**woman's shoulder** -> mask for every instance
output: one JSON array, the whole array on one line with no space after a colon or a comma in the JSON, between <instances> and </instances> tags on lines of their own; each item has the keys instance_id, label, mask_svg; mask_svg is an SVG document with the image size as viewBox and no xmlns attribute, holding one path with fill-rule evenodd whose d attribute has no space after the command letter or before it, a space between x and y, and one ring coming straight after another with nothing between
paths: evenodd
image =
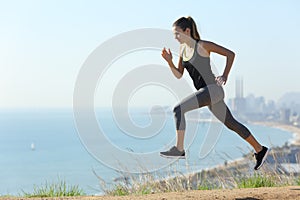
<instances>
[{"instance_id":1,"label":"woman's shoulder","mask_svg":"<svg viewBox=\"0 0 300 200\"><path fill-rule=\"evenodd\" d=\"M214 42L206 40L199 40L198 43L198 45L203 46L203 47L215 44Z\"/></svg>"},{"instance_id":2,"label":"woman's shoulder","mask_svg":"<svg viewBox=\"0 0 300 200\"><path fill-rule=\"evenodd\" d=\"M200 55L204 57L209 57L210 55L209 50L211 46L213 43L213 42L205 40L200 40L196 43L198 44L197 46L197 50Z\"/></svg>"}]
</instances>

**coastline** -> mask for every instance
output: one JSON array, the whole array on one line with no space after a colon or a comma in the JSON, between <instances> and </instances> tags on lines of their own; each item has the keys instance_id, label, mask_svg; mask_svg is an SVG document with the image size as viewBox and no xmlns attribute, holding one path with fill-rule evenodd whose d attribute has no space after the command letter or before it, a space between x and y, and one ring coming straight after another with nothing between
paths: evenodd
<instances>
[{"instance_id":1,"label":"coastline","mask_svg":"<svg viewBox=\"0 0 300 200\"><path fill-rule=\"evenodd\" d=\"M290 124L285 124L277 122L273 122L263 121L261 122L250 122L250 123L255 125L266 126L283 130L289 132L291 132L293 134L293 138L288 145L291 145L300 146L300 127L294 126Z\"/></svg>"},{"instance_id":2,"label":"coastline","mask_svg":"<svg viewBox=\"0 0 300 200\"><path fill-rule=\"evenodd\" d=\"M257 125L267 127L279 129L284 131L289 132L293 134L293 138L287 142L287 146L285 147L295 146L300 147L300 127L297 127L289 124L285 124L277 122L270 122L266 121L256 122L252 121L248 123L250 124ZM230 160L224 164L220 164L193 172L191 173L187 173L187 175L193 175L191 174L201 173L201 171L209 171L222 168L226 168L226 166L230 166L232 167L237 166L241 164L245 164L246 163L248 159L245 159L245 157L251 157L250 153L249 155L245 155L242 157L237 158L232 160ZM284 147L286 145L284 145L280 147Z\"/></svg>"}]
</instances>

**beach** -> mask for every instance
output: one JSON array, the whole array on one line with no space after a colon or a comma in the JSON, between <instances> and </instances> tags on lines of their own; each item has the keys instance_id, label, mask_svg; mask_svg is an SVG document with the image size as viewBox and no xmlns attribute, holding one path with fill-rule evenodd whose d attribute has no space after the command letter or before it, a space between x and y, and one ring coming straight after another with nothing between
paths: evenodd
<instances>
[{"instance_id":1,"label":"beach","mask_svg":"<svg viewBox=\"0 0 300 200\"><path fill-rule=\"evenodd\" d=\"M286 124L275 122L250 122L253 124L258 125L271 127L281 129L290 132L294 134L294 137L290 144L291 145L295 145L300 146L300 127L294 126L290 124Z\"/></svg>"}]
</instances>

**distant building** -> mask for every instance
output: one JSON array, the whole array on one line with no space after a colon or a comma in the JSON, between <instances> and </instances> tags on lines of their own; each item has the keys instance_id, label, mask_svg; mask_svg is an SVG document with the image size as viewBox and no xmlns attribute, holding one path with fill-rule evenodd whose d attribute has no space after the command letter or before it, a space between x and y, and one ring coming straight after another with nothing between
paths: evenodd
<instances>
[{"instance_id":1,"label":"distant building","mask_svg":"<svg viewBox=\"0 0 300 200\"><path fill-rule=\"evenodd\" d=\"M245 113L246 109L246 102L244 97L243 84L243 79L244 78L241 77L237 78L235 84L235 97L231 102L231 107L233 111L234 112L240 114Z\"/></svg>"},{"instance_id":2,"label":"distant building","mask_svg":"<svg viewBox=\"0 0 300 200\"><path fill-rule=\"evenodd\" d=\"M275 113L277 109L276 106L275 102L273 100L269 100L267 103L265 108L267 113Z\"/></svg>"},{"instance_id":3,"label":"distant building","mask_svg":"<svg viewBox=\"0 0 300 200\"><path fill-rule=\"evenodd\" d=\"M289 118L289 122L295 126L299 126L300 125L299 121L300 123L300 117L298 113L297 112L293 112L290 116Z\"/></svg>"},{"instance_id":4,"label":"distant building","mask_svg":"<svg viewBox=\"0 0 300 200\"><path fill-rule=\"evenodd\" d=\"M235 83L235 97L228 100L228 105L231 109L234 115L238 117L239 120L246 121L263 121L261 120L269 121L273 121L280 122L288 124L292 124L300 127L300 100L298 100L300 97L300 92L298 98L293 98L293 102L288 99L290 96L293 97L293 95L286 95L277 103L271 100L267 101L263 96L256 97L252 94L248 95L249 96L244 97L244 82L242 77L237 77Z\"/></svg>"},{"instance_id":5,"label":"distant building","mask_svg":"<svg viewBox=\"0 0 300 200\"><path fill-rule=\"evenodd\" d=\"M290 117L291 113L290 109L286 109L284 108L279 110L281 111L279 112L280 114L280 121L284 123L289 123L290 121Z\"/></svg>"},{"instance_id":6,"label":"distant building","mask_svg":"<svg viewBox=\"0 0 300 200\"><path fill-rule=\"evenodd\" d=\"M267 116L265 100L264 97L255 97L255 96L251 94L245 98L245 102L246 106L245 114L248 120L257 121L265 119L266 115Z\"/></svg>"},{"instance_id":7,"label":"distant building","mask_svg":"<svg viewBox=\"0 0 300 200\"><path fill-rule=\"evenodd\" d=\"M236 82L235 87L235 98L242 99L244 97L243 84L243 79L244 78L240 77L238 79L237 77L235 84Z\"/></svg>"},{"instance_id":8,"label":"distant building","mask_svg":"<svg viewBox=\"0 0 300 200\"><path fill-rule=\"evenodd\" d=\"M232 109L233 113L239 117L239 119L247 121L249 120L254 121L258 121L266 119L269 113L268 113L267 109L273 109L275 107L275 103L274 102L270 102L269 108L267 106L265 102L265 98L261 96L262 97L255 97L255 96L251 94L246 97L244 97L243 78L240 77L236 79L235 92L235 98L229 100L229 105Z\"/></svg>"}]
</instances>

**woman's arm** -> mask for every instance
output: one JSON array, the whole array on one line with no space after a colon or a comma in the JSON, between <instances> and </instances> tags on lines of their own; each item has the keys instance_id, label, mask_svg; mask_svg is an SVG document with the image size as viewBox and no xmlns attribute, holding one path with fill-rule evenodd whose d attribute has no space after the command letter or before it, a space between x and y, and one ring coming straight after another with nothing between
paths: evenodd
<instances>
[{"instance_id":1,"label":"woman's arm","mask_svg":"<svg viewBox=\"0 0 300 200\"><path fill-rule=\"evenodd\" d=\"M212 52L217 53L221 55L226 56L226 65L223 73L221 77L217 77L217 82L218 80L222 82L224 82L220 84L225 84L227 80L229 74L235 57L235 53L232 51L223 47L212 42L210 42L204 41L202 45L205 50L209 53Z\"/></svg>"},{"instance_id":2,"label":"woman's arm","mask_svg":"<svg viewBox=\"0 0 300 200\"><path fill-rule=\"evenodd\" d=\"M183 76L184 69L182 65L182 58L180 55L179 60L178 67L175 66L172 60L172 54L169 48L168 51L164 48L162 51L162 56L167 62L170 67L171 70L175 77L179 79ZM181 50L180 51L181 53Z\"/></svg>"}]
</instances>

